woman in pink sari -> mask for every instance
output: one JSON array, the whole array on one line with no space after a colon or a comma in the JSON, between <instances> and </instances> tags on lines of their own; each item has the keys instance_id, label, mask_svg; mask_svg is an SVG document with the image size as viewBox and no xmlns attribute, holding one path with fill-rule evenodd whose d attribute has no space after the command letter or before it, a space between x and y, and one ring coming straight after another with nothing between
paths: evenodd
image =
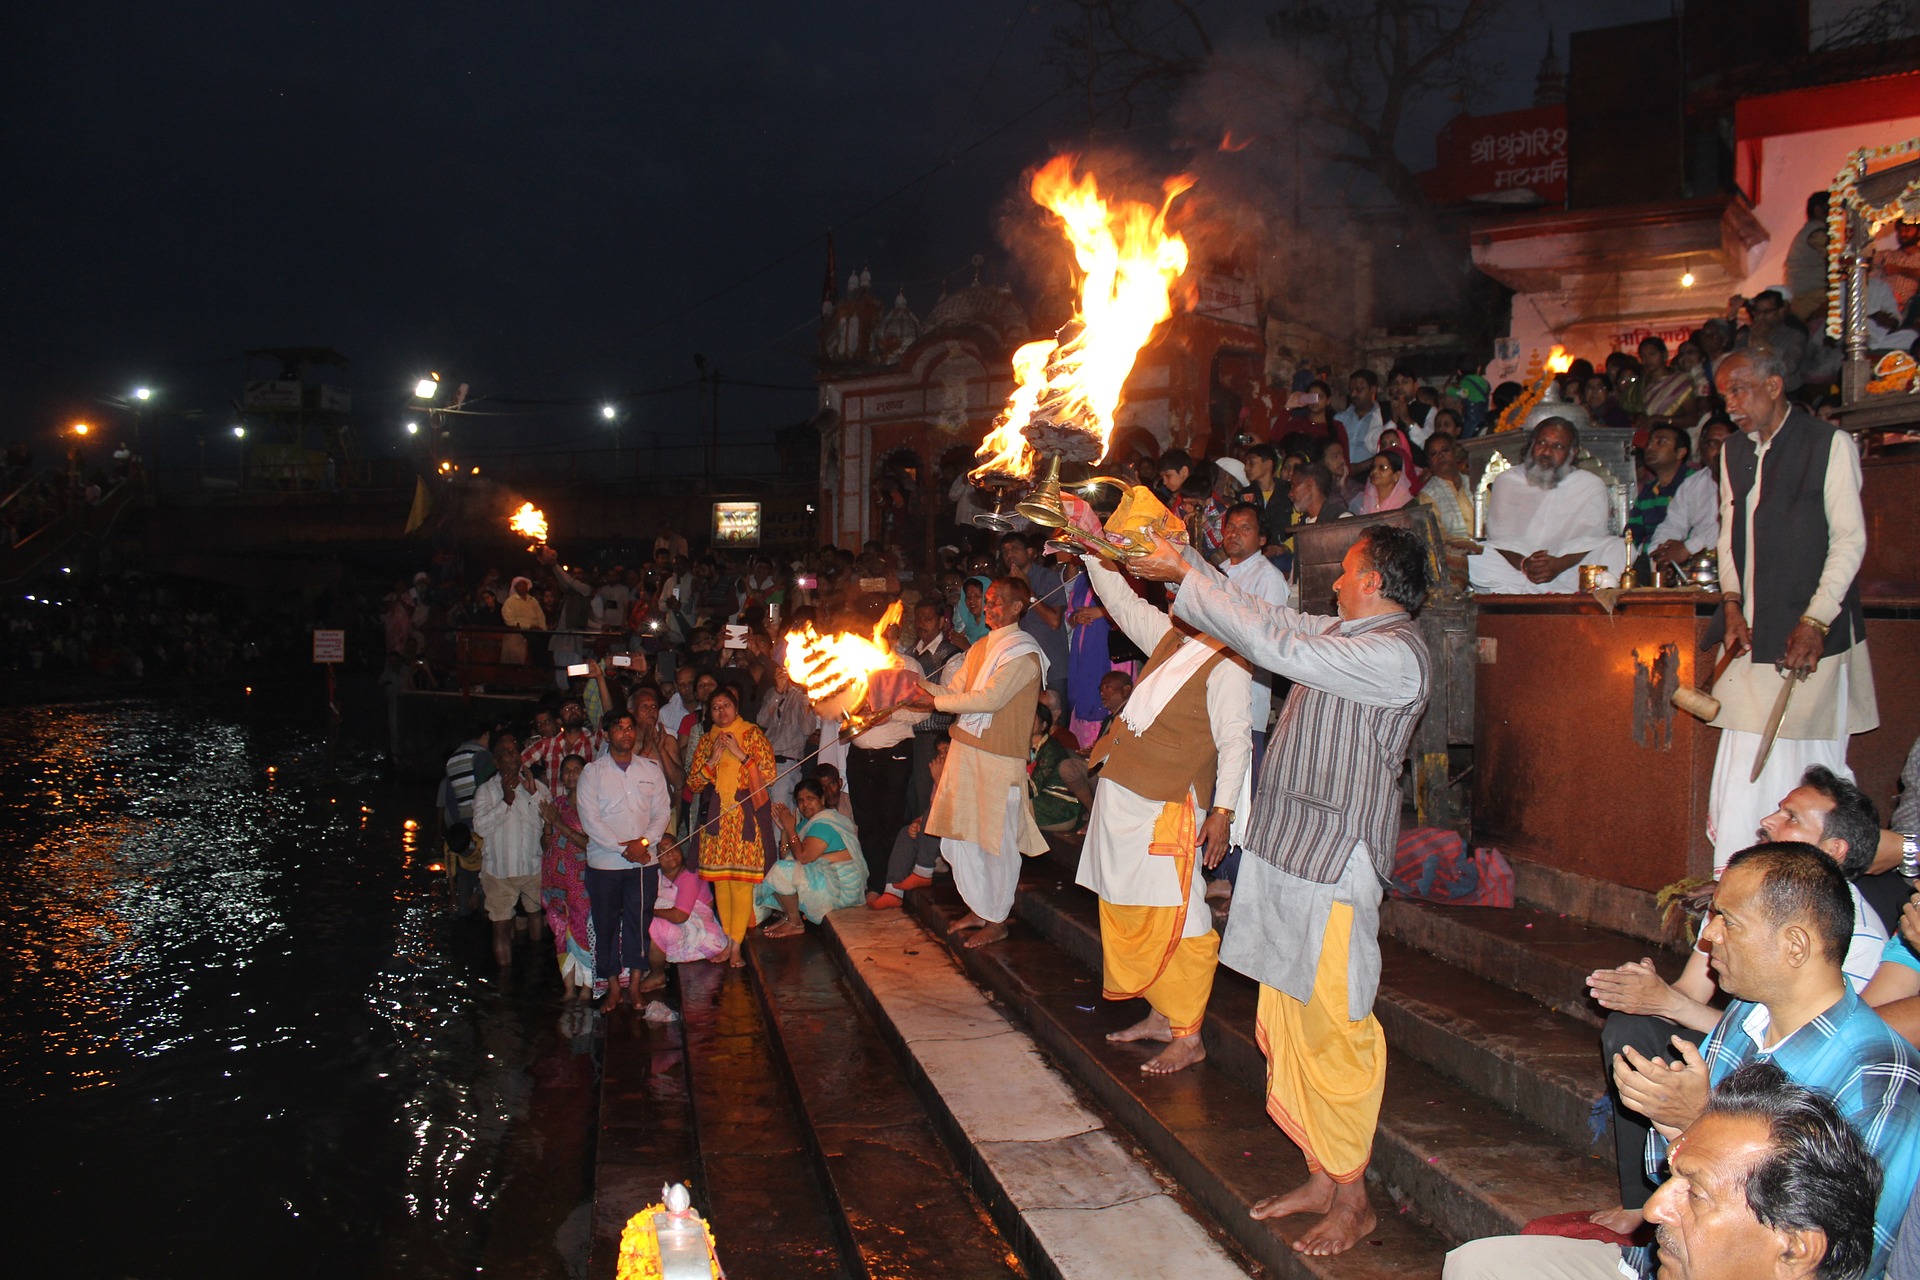
<instances>
[{"instance_id":1,"label":"woman in pink sari","mask_svg":"<svg viewBox=\"0 0 1920 1280\"><path fill-rule=\"evenodd\" d=\"M596 983L594 971L594 942L589 903L584 878L588 840L575 807L575 791L586 762L580 755L567 755L562 762L550 802L543 803L542 814L547 823L541 867L541 896L547 922L553 936L567 1000L583 999L604 989L604 982Z\"/></svg>"},{"instance_id":2,"label":"woman in pink sari","mask_svg":"<svg viewBox=\"0 0 1920 1280\"><path fill-rule=\"evenodd\" d=\"M1398 452L1383 448L1375 455L1366 481L1362 488L1355 510L1356 514L1368 514L1400 508L1412 502L1414 495L1406 475L1407 465Z\"/></svg>"}]
</instances>

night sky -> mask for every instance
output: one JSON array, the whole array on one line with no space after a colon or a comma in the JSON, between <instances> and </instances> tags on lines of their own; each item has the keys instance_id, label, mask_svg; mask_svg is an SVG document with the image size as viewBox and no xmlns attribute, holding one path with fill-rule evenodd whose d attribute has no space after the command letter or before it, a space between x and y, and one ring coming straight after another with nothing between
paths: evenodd
<instances>
[{"instance_id":1,"label":"night sky","mask_svg":"<svg viewBox=\"0 0 1920 1280\"><path fill-rule=\"evenodd\" d=\"M34 440L49 460L56 432L80 416L117 430L107 398L154 386L161 466L198 425L230 422L249 346L329 345L348 353L363 448L394 448L413 379L432 368L480 395L596 399L689 381L698 351L733 378L804 387L809 381L828 226L835 230L841 275L868 264L885 300L903 285L922 316L947 283L965 286L972 253L986 253L990 280L1009 270L993 229L1027 166L1085 140L1086 111L1042 60L1048 31L1069 15L1059 0L963 0L959 3L667 4L652 0L565 0L561 3L106 4L12 5L0 23L4 54L6 272L0 354L0 438ZM478 424L499 443L600 446L605 432L592 403ZM728 388L722 433L754 440L811 414L813 392ZM1549 11L1533 0L1512 5L1512 74L1486 87L1478 111L1526 105ZM693 392L633 399L629 431L670 436L695 427ZM1581 27L1647 17L1647 0L1578 5ZM1178 167L1168 129L1150 123L1119 142ZM1408 155L1430 154L1430 128L1404 139Z\"/></svg>"}]
</instances>

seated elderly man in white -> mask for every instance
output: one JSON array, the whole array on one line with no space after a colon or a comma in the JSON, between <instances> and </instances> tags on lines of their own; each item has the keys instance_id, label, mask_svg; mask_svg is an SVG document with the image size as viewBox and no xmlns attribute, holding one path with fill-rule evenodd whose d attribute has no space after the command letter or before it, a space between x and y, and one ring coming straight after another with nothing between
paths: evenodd
<instances>
[{"instance_id":1,"label":"seated elderly man in white","mask_svg":"<svg viewBox=\"0 0 1920 1280\"><path fill-rule=\"evenodd\" d=\"M1578 430L1566 419L1550 416L1533 429L1524 463L1497 476L1489 492L1484 551L1468 559L1470 585L1478 593L1571 593L1579 590L1578 569L1583 564L1601 565L1617 575L1625 569L1626 553L1622 536L1608 532L1608 488L1600 478L1574 466L1579 447Z\"/></svg>"}]
</instances>

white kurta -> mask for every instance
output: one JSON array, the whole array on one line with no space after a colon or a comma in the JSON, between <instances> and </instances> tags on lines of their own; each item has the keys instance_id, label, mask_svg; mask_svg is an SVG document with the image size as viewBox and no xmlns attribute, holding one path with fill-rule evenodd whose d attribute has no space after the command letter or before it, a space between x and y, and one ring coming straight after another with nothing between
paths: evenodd
<instances>
[{"instance_id":1,"label":"white kurta","mask_svg":"<svg viewBox=\"0 0 1920 1280\"><path fill-rule=\"evenodd\" d=\"M1285 577L1266 556L1257 552L1241 562L1225 561L1220 566L1221 571L1236 588L1252 598L1280 607L1290 604L1291 589ZM1250 729L1255 732L1265 732L1271 719L1273 674L1260 669L1253 674L1249 711ZM1251 795L1250 786L1245 793Z\"/></svg>"},{"instance_id":2,"label":"white kurta","mask_svg":"<svg viewBox=\"0 0 1920 1280\"><path fill-rule=\"evenodd\" d=\"M1822 658L1812 674L1797 687L1759 780L1749 781L1767 719L1784 679L1771 663L1756 664L1749 653L1731 663L1713 690L1723 709L1713 724L1722 730L1709 795L1708 836L1713 843L1716 876L1736 853L1759 840L1758 825L1796 785L1808 767L1820 764L1849 779L1853 776L1846 760L1849 736L1878 727L1877 705L1866 643L1864 638L1843 653ZM1833 434L1822 498L1828 527L1828 552L1816 591L1800 612L1829 625L1840 615L1846 593L1864 557L1866 534L1860 498L1861 472L1857 451L1844 431ZM1754 514L1760 501L1765 457L1773 441L1756 441L1756 475L1746 503L1745 575L1737 576L1733 544L1733 493L1722 467L1718 553L1723 591L1740 593L1744 616L1751 627L1754 605Z\"/></svg>"},{"instance_id":3,"label":"white kurta","mask_svg":"<svg viewBox=\"0 0 1920 1280\"><path fill-rule=\"evenodd\" d=\"M1579 591L1578 570L1581 564L1600 565L1619 575L1627 567L1623 537L1608 532L1609 508L1607 484L1592 473L1575 468L1550 491L1528 483L1521 467L1513 467L1496 478L1489 494L1486 543L1489 550L1468 558L1470 584L1476 592L1525 594L1570 593ZM1510 551L1524 557L1541 550L1555 556L1581 554L1581 561L1545 583L1534 583L1499 552Z\"/></svg>"},{"instance_id":4,"label":"white kurta","mask_svg":"<svg viewBox=\"0 0 1920 1280\"><path fill-rule=\"evenodd\" d=\"M1204 909L1204 886L1199 857L1194 858L1186 883L1180 883L1174 858L1148 853L1153 828L1164 806L1104 777L1098 781L1076 882L1116 905L1168 907L1187 903L1185 936L1201 936L1212 928L1210 913ZM1213 805L1240 811L1246 794L1251 748L1248 706L1252 682L1247 670L1229 659L1218 663L1207 675L1206 694L1209 722L1217 755ZM1090 580L1113 621L1142 652L1152 652L1174 628L1166 615L1144 602L1115 572L1093 566L1089 557ZM1116 719L1112 733L1133 732L1123 719ZM1208 641L1188 636L1182 646L1205 645Z\"/></svg>"}]
</instances>

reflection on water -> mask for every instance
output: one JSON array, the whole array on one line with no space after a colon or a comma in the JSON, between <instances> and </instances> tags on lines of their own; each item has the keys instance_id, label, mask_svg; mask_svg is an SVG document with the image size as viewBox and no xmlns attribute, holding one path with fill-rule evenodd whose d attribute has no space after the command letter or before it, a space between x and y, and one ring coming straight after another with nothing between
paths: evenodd
<instances>
[{"instance_id":1,"label":"reflection on water","mask_svg":"<svg viewBox=\"0 0 1920 1280\"><path fill-rule=\"evenodd\" d=\"M546 954L506 985L491 977L480 930L453 926L425 842L432 827L430 798L421 787L390 785L363 759L344 758L330 782L312 708L275 709L254 698L168 706L140 703L0 711L0 753L11 765L0 788L0 942L8 974L0 999L0 1091L13 1139L11 1216L33 1229L13 1236L12 1273L132 1276L473 1275L501 1245L489 1239L487 1215L511 1180L540 1060L571 1058L591 1045L556 1028L558 986Z\"/></svg>"}]
</instances>

